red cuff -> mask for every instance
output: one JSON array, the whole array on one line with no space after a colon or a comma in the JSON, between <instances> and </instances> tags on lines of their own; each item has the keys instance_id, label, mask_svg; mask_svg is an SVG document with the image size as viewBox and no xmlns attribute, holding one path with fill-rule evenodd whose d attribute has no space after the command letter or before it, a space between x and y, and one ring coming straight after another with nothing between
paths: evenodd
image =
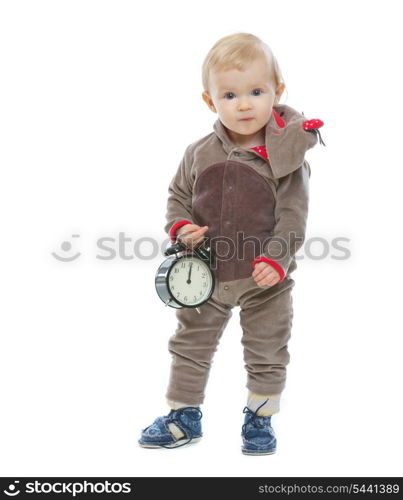
<instances>
[{"instance_id":1,"label":"red cuff","mask_svg":"<svg viewBox=\"0 0 403 500\"><path fill-rule=\"evenodd\" d=\"M187 224L192 224L192 222L187 220L181 220L173 225L169 232L169 236L170 236L172 242L175 242L176 240L176 231L181 227Z\"/></svg>"},{"instance_id":2,"label":"red cuff","mask_svg":"<svg viewBox=\"0 0 403 500\"><path fill-rule=\"evenodd\" d=\"M283 281L285 277L285 273L283 269L278 263L267 258L263 256L259 256L253 260L252 264L253 270L258 262L265 262L269 264L278 272L280 276L280 280L277 282L279 283Z\"/></svg>"}]
</instances>

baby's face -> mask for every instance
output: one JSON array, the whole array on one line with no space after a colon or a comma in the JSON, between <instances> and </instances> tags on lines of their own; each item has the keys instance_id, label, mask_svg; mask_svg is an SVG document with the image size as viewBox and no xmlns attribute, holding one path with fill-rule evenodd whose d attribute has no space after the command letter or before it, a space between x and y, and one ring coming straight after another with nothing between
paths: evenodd
<instances>
[{"instance_id":1,"label":"baby's face","mask_svg":"<svg viewBox=\"0 0 403 500\"><path fill-rule=\"evenodd\" d=\"M267 64L264 59L257 59L249 64L244 71L233 69L226 71L210 71L210 95L204 93L203 98L213 112L217 112L222 123L231 133L232 139L248 140L248 136L251 140L267 123L271 115L276 96L275 90Z\"/></svg>"}]
</instances>

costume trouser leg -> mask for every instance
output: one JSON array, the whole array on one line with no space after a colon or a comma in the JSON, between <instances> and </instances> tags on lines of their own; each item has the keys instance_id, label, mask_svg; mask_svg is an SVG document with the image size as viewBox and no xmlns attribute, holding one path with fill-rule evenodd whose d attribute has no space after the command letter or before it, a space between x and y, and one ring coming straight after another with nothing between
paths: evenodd
<instances>
[{"instance_id":1,"label":"costume trouser leg","mask_svg":"<svg viewBox=\"0 0 403 500\"><path fill-rule=\"evenodd\" d=\"M292 299L292 289L288 288L275 296L266 298L263 293L259 301L255 301L251 305L242 304L240 314L240 323L243 330L242 342L244 349L244 359L247 372L247 387L251 392L264 395L278 395L284 390L286 379L286 366L289 362L290 357L287 345L291 335L293 314Z\"/></svg>"},{"instance_id":2,"label":"costume trouser leg","mask_svg":"<svg viewBox=\"0 0 403 500\"><path fill-rule=\"evenodd\" d=\"M218 345L221 336L232 314L231 307L220 304L213 299L211 299L200 307L201 315L193 308L184 308L176 310L176 316L178 320L178 326L174 335L169 339L169 351L173 357L172 361L169 386L166 396L168 400L178 401L195 406L201 404L204 399L204 393L213 357Z\"/></svg>"}]
</instances>

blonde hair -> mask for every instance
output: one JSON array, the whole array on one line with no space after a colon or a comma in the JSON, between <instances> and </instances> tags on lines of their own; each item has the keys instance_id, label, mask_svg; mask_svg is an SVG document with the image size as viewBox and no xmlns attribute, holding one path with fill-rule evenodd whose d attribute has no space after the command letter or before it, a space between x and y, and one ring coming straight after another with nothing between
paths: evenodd
<instances>
[{"instance_id":1,"label":"blonde hair","mask_svg":"<svg viewBox=\"0 0 403 500\"><path fill-rule=\"evenodd\" d=\"M210 50L205 58L202 67L202 83L204 91L209 93L209 74L212 69L220 71L224 71L232 69L244 70L246 65L260 57L265 57L269 67L275 89L281 84L285 86L283 77L278 62L269 46L256 36L249 33L238 32L224 37L218 40Z\"/></svg>"}]
</instances>

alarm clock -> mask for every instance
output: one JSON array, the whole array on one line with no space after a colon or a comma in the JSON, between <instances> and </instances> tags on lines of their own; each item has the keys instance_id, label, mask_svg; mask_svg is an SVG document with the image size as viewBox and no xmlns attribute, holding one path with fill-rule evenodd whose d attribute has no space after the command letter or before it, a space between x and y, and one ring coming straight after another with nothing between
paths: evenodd
<instances>
[{"instance_id":1,"label":"alarm clock","mask_svg":"<svg viewBox=\"0 0 403 500\"><path fill-rule=\"evenodd\" d=\"M195 308L200 313L198 307L209 300L214 290L215 284L214 275L210 266L213 261L213 255L211 249L202 247L189 249L183 244L179 240L165 251L164 255L168 257L159 267L156 273L155 280L155 285L157 293L166 306L168 306L179 309L184 307Z\"/></svg>"}]
</instances>

